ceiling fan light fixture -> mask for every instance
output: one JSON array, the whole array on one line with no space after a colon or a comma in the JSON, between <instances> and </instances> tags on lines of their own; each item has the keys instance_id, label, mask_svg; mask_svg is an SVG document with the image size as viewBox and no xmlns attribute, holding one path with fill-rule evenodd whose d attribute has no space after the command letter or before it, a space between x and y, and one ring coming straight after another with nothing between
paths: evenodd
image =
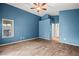
<instances>
[{"instance_id":1,"label":"ceiling fan light fixture","mask_svg":"<svg viewBox=\"0 0 79 59\"><path fill-rule=\"evenodd\" d=\"M42 11L42 10L46 11L47 9L47 4L45 3L33 3L35 6L30 9L34 9L38 12Z\"/></svg>"}]
</instances>

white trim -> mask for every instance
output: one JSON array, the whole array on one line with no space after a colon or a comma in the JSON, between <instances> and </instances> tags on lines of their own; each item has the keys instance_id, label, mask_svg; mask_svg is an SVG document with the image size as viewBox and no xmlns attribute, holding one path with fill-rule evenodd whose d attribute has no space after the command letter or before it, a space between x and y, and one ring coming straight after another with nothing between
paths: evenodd
<instances>
[{"instance_id":1,"label":"white trim","mask_svg":"<svg viewBox=\"0 0 79 59\"><path fill-rule=\"evenodd\" d=\"M66 44L74 46L78 46L79 48L79 45L70 43L66 42L68 43L60 41L60 43Z\"/></svg>"},{"instance_id":2,"label":"white trim","mask_svg":"<svg viewBox=\"0 0 79 59\"><path fill-rule=\"evenodd\" d=\"M14 42L3 44L0 45L1 46L3 46L13 44L23 42L25 41L37 39L39 37L35 38L32 38L24 40L22 40Z\"/></svg>"},{"instance_id":3,"label":"white trim","mask_svg":"<svg viewBox=\"0 0 79 59\"><path fill-rule=\"evenodd\" d=\"M50 39L44 38L42 37L38 37L38 38L48 40L52 40Z\"/></svg>"},{"instance_id":4,"label":"white trim","mask_svg":"<svg viewBox=\"0 0 79 59\"><path fill-rule=\"evenodd\" d=\"M8 19L2 18L2 38L9 38L14 37L14 20L10 19ZM4 36L3 35L3 21L11 21L12 23L12 35L8 37Z\"/></svg>"}]
</instances>

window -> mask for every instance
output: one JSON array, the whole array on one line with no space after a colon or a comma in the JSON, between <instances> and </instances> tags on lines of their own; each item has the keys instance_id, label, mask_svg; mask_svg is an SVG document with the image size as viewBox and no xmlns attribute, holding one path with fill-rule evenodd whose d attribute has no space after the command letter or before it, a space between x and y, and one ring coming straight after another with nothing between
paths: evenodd
<instances>
[{"instance_id":1,"label":"window","mask_svg":"<svg viewBox=\"0 0 79 59\"><path fill-rule=\"evenodd\" d=\"M6 19L2 19L2 38L5 38L14 37L14 20Z\"/></svg>"}]
</instances>

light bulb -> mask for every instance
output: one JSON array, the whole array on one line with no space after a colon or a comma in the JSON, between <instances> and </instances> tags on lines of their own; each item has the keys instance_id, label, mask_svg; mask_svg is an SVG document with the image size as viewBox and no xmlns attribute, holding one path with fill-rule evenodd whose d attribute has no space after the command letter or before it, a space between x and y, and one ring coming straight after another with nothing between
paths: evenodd
<instances>
[{"instance_id":1,"label":"light bulb","mask_svg":"<svg viewBox=\"0 0 79 59\"><path fill-rule=\"evenodd\" d=\"M39 7L36 8L37 10L41 10L41 8Z\"/></svg>"}]
</instances>

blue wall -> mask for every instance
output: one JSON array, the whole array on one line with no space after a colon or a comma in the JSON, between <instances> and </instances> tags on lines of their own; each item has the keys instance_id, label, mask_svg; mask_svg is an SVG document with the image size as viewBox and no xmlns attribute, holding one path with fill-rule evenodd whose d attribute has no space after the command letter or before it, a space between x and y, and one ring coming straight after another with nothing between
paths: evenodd
<instances>
[{"instance_id":1,"label":"blue wall","mask_svg":"<svg viewBox=\"0 0 79 59\"><path fill-rule=\"evenodd\" d=\"M0 39L0 44L3 44L17 41L25 39L33 38L38 37L38 31L39 27L38 29L39 25L39 22L38 24L40 17L25 11L12 6L5 4L0 4L0 15L1 15L0 18L0 25L3 23L1 23L2 21L2 17L8 19L13 19L14 21L14 37L6 39L7 38L3 39ZM2 26L0 26L0 33L1 31ZM2 11L1 10L2 8ZM2 16L1 14L2 13Z\"/></svg>"},{"instance_id":2,"label":"blue wall","mask_svg":"<svg viewBox=\"0 0 79 59\"><path fill-rule=\"evenodd\" d=\"M52 37L50 36L55 34L51 34L55 32L52 31L52 23L59 23L59 16L52 16L45 14L47 15L45 15L41 17L41 21L39 21L39 37L41 37L41 38L50 40Z\"/></svg>"},{"instance_id":3,"label":"blue wall","mask_svg":"<svg viewBox=\"0 0 79 59\"><path fill-rule=\"evenodd\" d=\"M50 19L52 17L50 15L46 14L42 16L41 19L41 20Z\"/></svg>"},{"instance_id":4,"label":"blue wall","mask_svg":"<svg viewBox=\"0 0 79 59\"><path fill-rule=\"evenodd\" d=\"M72 9L74 10L69 10L61 11L59 15L61 16L59 16L60 30L60 40L61 42L73 45L79 45L79 9Z\"/></svg>"},{"instance_id":5,"label":"blue wall","mask_svg":"<svg viewBox=\"0 0 79 59\"><path fill-rule=\"evenodd\" d=\"M0 39L1 39L2 35L2 21L0 21ZM0 20L2 19L2 9L1 6L3 5L0 5Z\"/></svg>"},{"instance_id":6,"label":"blue wall","mask_svg":"<svg viewBox=\"0 0 79 59\"><path fill-rule=\"evenodd\" d=\"M39 21L39 38L41 38L49 40L51 39L50 35L51 37L51 31L50 33L51 29L51 26L50 19L47 19Z\"/></svg>"},{"instance_id":7,"label":"blue wall","mask_svg":"<svg viewBox=\"0 0 79 59\"><path fill-rule=\"evenodd\" d=\"M52 16L51 16L47 14L46 14L40 18L42 19L40 20L51 19L51 23L59 23L59 16L58 15Z\"/></svg>"},{"instance_id":8,"label":"blue wall","mask_svg":"<svg viewBox=\"0 0 79 59\"><path fill-rule=\"evenodd\" d=\"M55 15L57 16L51 16L50 18L52 19L52 23L59 23L59 16Z\"/></svg>"}]
</instances>

